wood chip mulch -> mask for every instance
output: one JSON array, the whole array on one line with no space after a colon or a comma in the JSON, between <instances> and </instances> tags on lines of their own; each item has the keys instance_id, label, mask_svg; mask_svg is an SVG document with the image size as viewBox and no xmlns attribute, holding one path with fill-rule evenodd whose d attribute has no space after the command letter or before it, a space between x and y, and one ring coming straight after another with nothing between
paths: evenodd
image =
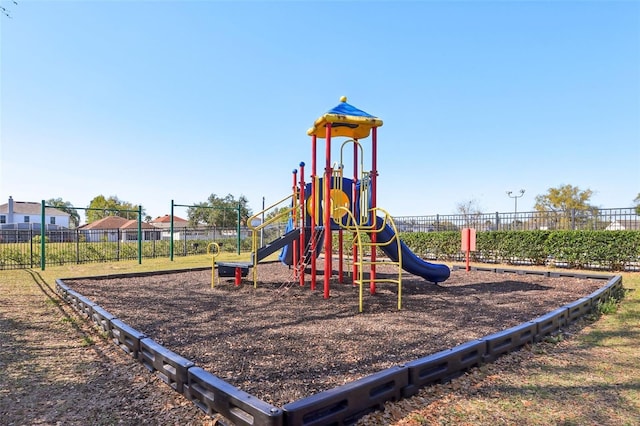
<instances>
[{"instance_id":1,"label":"wood chip mulch","mask_svg":"<svg viewBox=\"0 0 640 426\"><path fill-rule=\"evenodd\" d=\"M364 312L358 313L358 288L353 286L347 275L342 283L332 277L329 299L323 297L323 275L318 276L316 291L311 291L308 281L301 287L289 268L278 263L259 266L257 289L253 285L250 272L239 287L230 279L215 279L216 285L211 288L211 270L111 279L73 279L65 283L167 348L233 385L271 404L279 406L352 381L374 373L528 321L589 294L604 285L607 281L567 277L549 278L543 276L457 270L443 284L435 285L408 273L402 275L402 310L397 309L398 289L395 284L379 283L375 295L364 292ZM379 267L379 277L391 277L392 271Z\"/></svg>"}]
</instances>

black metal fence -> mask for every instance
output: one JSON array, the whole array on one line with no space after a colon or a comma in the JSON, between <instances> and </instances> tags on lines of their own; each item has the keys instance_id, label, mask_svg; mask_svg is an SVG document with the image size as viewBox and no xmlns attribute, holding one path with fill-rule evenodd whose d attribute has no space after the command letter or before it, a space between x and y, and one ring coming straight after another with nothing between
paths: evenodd
<instances>
[{"instance_id":1,"label":"black metal fence","mask_svg":"<svg viewBox=\"0 0 640 426\"><path fill-rule=\"evenodd\" d=\"M635 208L573 210L553 212L544 212L478 213L443 215L419 216L402 216L393 218L397 228L401 232L423 232L454 231L466 228L474 228L478 231L541 230L640 230L640 217L636 212Z\"/></svg>"},{"instance_id":2,"label":"black metal fence","mask_svg":"<svg viewBox=\"0 0 640 426\"><path fill-rule=\"evenodd\" d=\"M399 232L423 232L456 231L466 228L474 228L479 232L517 230L640 230L640 217L632 207L612 209L572 210L565 212L542 212L484 213L393 217ZM70 229L49 229L45 231L46 245L46 265L56 265L133 260L138 258L137 230L125 229L90 230ZM0 270L30 268L40 266L40 227L33 226L29 229L0 229ZM200 227L196 228L180 228L174 230L174 256L184 256L207 253L207 245L212 242L218 243L224 252L236 252L238 248L237 228ZM170 229L142 229L142 258L170 257ZM265 228L259 237L262 246L284 234L285 223ZM240 230L240 251L247 252L251 250L251 231L243 226Z\"/></svg>"},{"instance_id":3,"label":"black metal fence","mask_svg":"<svg viewBox=\"0 0 640 426\"><path fill-rule=\"evenodd\" d=\"M138 259L138 231L130 229L108 229L94 230L66 229L45 231L45 246L46 265L79 264L97 262L109 262ZM22 229L0 230L0 270L31 268L38 267L41 263L41 234L38 226L31 229ZM238 232L236 228L201 227L197 228L181 228L174 230L173 240L173 256L185 256L197 254L206 254L209 243L216 242L223 252L236 252L238 248ZM142 229L142 258L170 257L170 241L171 235L169 229ZM264 229L260 237L265 243L275 239L284 233L285 224L278 224ZM251 251L251 231L245 227L240 229L240 251Z\"/></svg>"}]
</instances>

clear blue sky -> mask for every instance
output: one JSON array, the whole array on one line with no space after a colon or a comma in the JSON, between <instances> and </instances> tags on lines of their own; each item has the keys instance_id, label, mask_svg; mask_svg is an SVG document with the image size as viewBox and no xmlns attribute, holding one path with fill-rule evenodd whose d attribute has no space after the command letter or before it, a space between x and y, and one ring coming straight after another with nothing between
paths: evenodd
<instances>
[{"instance_id":1,"label":"clear blue sky","mask_svg":"<svg viewBox=\"0 0 640 426\"><path fill-rule=\"evenodd\" d=\"M338 104L342 94L355 106L385 121L379 132L379 177L378 204L395 216L455 213L458 204L474 201L482 211L513 212L514 202L505 192L527 190L518 201L518 211L532 210L536 195L565 184L594 191L591 203L602 208L631 207L640 190L640 2L574 1L423 2L196 1L18 1L0 0L11 12L12 18L1 17L1 122L0 204L11 195L17 202L59 198L83 208L98 194L141 205L152 218L169 213L172 198L178 205L204 202L210 194L245 196L256 213L265 197L268 204L290 194L291 172L301 162L311 163L311 143L306 131L315 119ZM370 158L370 139L364 141L367 169ZM319 143L319 157L324 159L324 138Z\"/></svg>"}]
</instances>

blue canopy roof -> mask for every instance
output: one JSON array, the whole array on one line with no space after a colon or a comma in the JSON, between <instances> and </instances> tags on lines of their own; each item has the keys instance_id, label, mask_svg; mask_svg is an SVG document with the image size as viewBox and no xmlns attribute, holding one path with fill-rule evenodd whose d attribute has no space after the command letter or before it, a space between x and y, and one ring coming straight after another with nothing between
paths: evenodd
<instances>
[{"instance_id":1,"label":"blue canopy roof","mask_svg":"<svg viewBox=\"0 0 640 426\"><path fill-rule=\"evenodd\" d=\"M372 115L353 106L345 101L346 102L342 102L335 107L328 111L327 110L327 114L337 114L354 116L361 117L368 117L377 118Z\"/></svg>"},{"instance_id":2,"label":"blue canopy roof","mask_svg":"<svg viewBox=\"0 0 640 426\"><path fill-rule=\"evenodd\" d=\"M372 128L382 126L382 120L366 112L361 110L346 102L347 98L343 96L340 104L330 110L315 121L313 127L307 131L308 136L314 135L321 138L326 137L326 130L327 124L331 123L331 137L338 136L343 136L356 139L360 139L368 137Z\"/></svg>"}]
</instances>

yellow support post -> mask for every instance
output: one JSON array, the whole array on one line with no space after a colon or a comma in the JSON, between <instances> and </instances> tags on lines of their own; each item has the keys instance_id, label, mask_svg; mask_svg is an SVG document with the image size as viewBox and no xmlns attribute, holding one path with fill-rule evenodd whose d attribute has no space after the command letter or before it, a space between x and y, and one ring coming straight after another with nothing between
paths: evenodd
<instances>
[{"instance_id":1,"label":"yellow support post","mask_svg":"<svg viewBox=\"0 0 640 426\"><path fill-rule=\"evenodd\" d=\"M220 252L220 248L218 244L216 243L209 243L207 247L207 254L211 255L212 257L212 272L211 283L211 287L213 290L215 283L215 258ZM215 248L215 252L212 252L211 249L213 247Z\"/></svg>"}]
</instances>

